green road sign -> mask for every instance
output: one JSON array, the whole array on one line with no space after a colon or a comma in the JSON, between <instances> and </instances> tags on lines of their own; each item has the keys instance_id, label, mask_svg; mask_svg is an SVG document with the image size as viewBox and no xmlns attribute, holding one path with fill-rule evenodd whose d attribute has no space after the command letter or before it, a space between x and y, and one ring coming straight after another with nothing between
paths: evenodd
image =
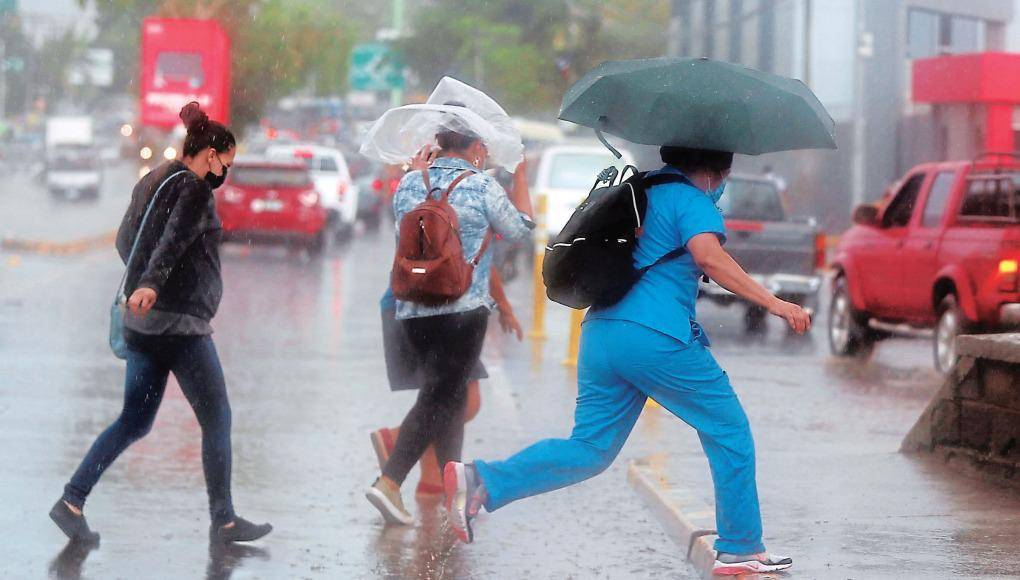
<instances>
[{"instance_id":1,"label":"green road sign","mask_svg":"<svg viewBox=\"0 0 1020 580\"><path fill-rule=\"evenodd\" d=\"M351 89L369 91L399 90L404 88L404 66L403 55L391 46L383 43L364 43L355 46L352 51L349 71L349 84Z\"/></svg>"},{"instance_id":2,"label":"green road sign","mask_svg":"<svg viewBox=\"0 0 1020 580\"><path fill-rule=\"evenodd\" d=\"M25 61L20 57L9 57L0 61L0 69L13 72L23 72L25 65Z\"/></svg>"}]
</instances>

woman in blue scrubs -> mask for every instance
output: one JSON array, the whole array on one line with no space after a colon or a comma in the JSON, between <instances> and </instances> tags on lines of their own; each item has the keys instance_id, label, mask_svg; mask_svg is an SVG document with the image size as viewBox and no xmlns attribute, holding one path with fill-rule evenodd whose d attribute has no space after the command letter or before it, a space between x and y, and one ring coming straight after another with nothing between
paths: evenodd
<instances>
[{"instance_id":1,"label":"woman in blue scrubs","mask_svg":"<svg viewBox=\"0 0 1020 580\"><path fill-rule=\"evenodd\" d=\"M686 254L650 269L621 301L609 307L590 309L583 326L578 371L578 394L574 429L569 439L544 439L503 461L476 461L469 465L452 462L445 467L445 482L452 525L462 541L472 542L471 519L482 506L491 512L513 501L575 484L606 470L625 443L648 397L696 429L710 464L715 489L717 529L715 573L724 574L776 571L791 567L792 560L765 553L755 478L755 454L749 423L728 378L710 353L708 337L696 320L695 309L699 280L705 273L724 288L784 319L797 334L810 330L810 317L800 306L780 300L746 274L723 248L726 238L723 218L716 204L722 194L732 161L732 153L663 146L660 151L665 166L656 172L677 173L686 180L650 187L643 233L635 251L636 267L648 266L677 247L685 247Z\"/></svg>"}]
</instances>

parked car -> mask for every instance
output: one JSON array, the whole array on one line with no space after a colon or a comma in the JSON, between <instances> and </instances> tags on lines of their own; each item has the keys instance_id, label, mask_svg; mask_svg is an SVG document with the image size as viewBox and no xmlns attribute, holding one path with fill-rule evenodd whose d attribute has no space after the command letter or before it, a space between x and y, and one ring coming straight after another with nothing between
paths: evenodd
<instances>
[{"instance_id":1,"label":"parked car","mask_svg":"<svg viewBox=\"0 0 1020 580\"><path fill-rule=\"evenodd\" d=\"M358 191L354 184L344 156L338 149L314 145L296 144L272 145L266 148L266 155L271 158L288 159L295 159L305 164L311 172L315 187L319 194L320 203L327 212L329 224L340 240L350 236L357 220Z\"/></svg>"},{"instance_id":2,"label":"parked car","mask_svg":"<svg viewBox=\"0 0 1020 580\"><path fill-rule=\"evenodd\" d=\"M616 159L601 143L587 144L553 145L547 148L542 152L538 165L534 170L534 182L531 187L532 196L543 195L547 196L546 233L549 237L555 236L567 222L577 207L589 194L599 172L611 166L615 166L622 171L625 166L634 164L633 156L626 150L620 149L623 159Z\"/></svg>"},{"instance_id":3,"label":"parked car","mask_svg":"<svg viewBox=\"0 0 1020 580\"><path fill-rule=\"evenodd\" d=\"M781 194L774 181L767 178L740 174L730 174L724 193L718 204L725 218L728 235L727 250L752 277L782 299L801 305L811 314L817 307L817 299L823 280L821 272L825 268L826 256L825 238L814 219L809 217L792 217L787 213ZM760 307L743 301L713 281L702 281L699 296L725 306L739 302L746 306L744 319L745 329L750 332L764 330L768 312Z\"/></svg>"},{"instance_id":4,"label":"parked car","mask_svg":"<svg viewBox=\"0 0 1020 580\"><path fill-rule=\"evenodd\" d=\"M316 254L323 249L328 234L326 210L322 206L309 169L301 162L264 159L239 158L232 166L225 184L215 192L217 207L223 226L224 241L297 243L308 249L309 253Z\"/></svg>"},{"instance_id":5,"label":"parked car","mask_svg":"<svg viewBox=\"0 0 1020 580\"><path fill-rule=\"evenodd\" d=\"M854 213L854 225L841 239L834 261L835 275L828 336L832 352L840 357L869 353L875 341L892 334L916 334L918 329L934 329L933 351L936 368L947 373L956 362L956 337L960 334L1020 327L1020 287L1018 283L1018 261L1020 257L1020 200L1016 194L1020 179L1020 162L1015 155L985 155L974 160L924 164L911 169L895 187L886 204L859 206Z\"/></svg>"}]
</instances>

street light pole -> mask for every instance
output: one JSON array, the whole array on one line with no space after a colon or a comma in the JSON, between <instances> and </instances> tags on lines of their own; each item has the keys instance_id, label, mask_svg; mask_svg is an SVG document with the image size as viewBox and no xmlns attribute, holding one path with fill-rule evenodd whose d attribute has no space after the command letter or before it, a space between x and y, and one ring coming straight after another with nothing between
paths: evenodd
<instances>
[{"instance_id":1,"label":"street light pole","mask_svg":"<svg viewBox=\"0 0 1020 580\"><path fill-rule=\"evenodd\" d=\"M402 38L404 33L404 18L405 4L404 0L393 0L392 9L393 7L392 24L397 39ZM402 105L403 97L403 88L393 88L391 91L391 107L397 107Z\"/></svg>"},{"instance_id":2,"label":"street light pole","mask_svg":"<svg viewBox=\"0 0 1020 580\"><path fill-rule=\"evenodd\" d=\"M871 55L873 49L869 34L866 29L865 8L866 2L857 2L855 20L856 52L854 78L854 132L852 162L852 208L864 203L865 197L865 151L866 123L866 109L864 101L865 85L865 78L864 69L866 61Z\"/></svg>"},{"instance_id":3,"label":"street light pole","mask_svg":"<svg viewBox=\"0 0 1020 580\"><path fill-rule=\"evenodd\" d=\"M5 126L6 112L6 83L7 69L6 62L5 41L0 38L0 126Z\"/></svg>"}]
</instances>

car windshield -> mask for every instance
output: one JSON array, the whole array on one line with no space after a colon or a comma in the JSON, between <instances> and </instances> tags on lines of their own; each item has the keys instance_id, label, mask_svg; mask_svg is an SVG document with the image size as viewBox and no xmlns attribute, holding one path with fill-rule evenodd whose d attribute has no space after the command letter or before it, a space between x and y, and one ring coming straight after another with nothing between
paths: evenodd
<instances>
[{"instance_id":1,"label":"car windshield","mask_svg":"<svg viewBox=\"0 0 1020 580\"><path fill-rule=\"evenodd\" d=\"M1020 216L1020 201L1017 197L1017 189L1020 184L1020 173L1003 173L1001 174L973 175L968 178L967 189L961 206L960 215L967 219L1009 220L1016 221Z\"/></svg>"},{"instance_id":2,"label":"car windshield","mask_svg":"<svg viewBox=\"0 0 1020 580\"><path fill-rule=\"evenodd\" d=\"M569 153L565 152L552 155L548 181L548 187L554 189L567 189L588 191L592 187L599 172L608 167L614 165L621 169L626 164L617 160L610 153Z\"/></svg>"},{"instance_id":3,"label":"car windshield","mask_svg":"<svg viewBox=\"0 0 1020 580\"><path fill-rule=\"evenodd\" d=\"M239 186L278 187L298 187L310 185L311 180L307 170L299 168L253 166L239 166L231 169L229 174L232 184Z\"/></svg>"},{"instance_id":4,"label":"car windshield","mask_svg":"<svg viewBox=\"0 0 1020 580\"><path fill-rule=\"evenodd\" d=\"M779 191L773 183L765 181L730 178L727 183L724 194L718 204L725 217L729 219L760 221L784 221L785 213Z\"/></svg>"},{"instance_id":5,"label":"car windshield","mask_svg":"<svg viewBox=\"0 0 1020 580\"><path fill-rule=\"evenodd\" d=\"M54 170L90 170L98 167L99 162L94 151L87 148L67 148L65 149L59 149L53 152L50 159L50 167Z\"/></svg>"}]
</instances>

